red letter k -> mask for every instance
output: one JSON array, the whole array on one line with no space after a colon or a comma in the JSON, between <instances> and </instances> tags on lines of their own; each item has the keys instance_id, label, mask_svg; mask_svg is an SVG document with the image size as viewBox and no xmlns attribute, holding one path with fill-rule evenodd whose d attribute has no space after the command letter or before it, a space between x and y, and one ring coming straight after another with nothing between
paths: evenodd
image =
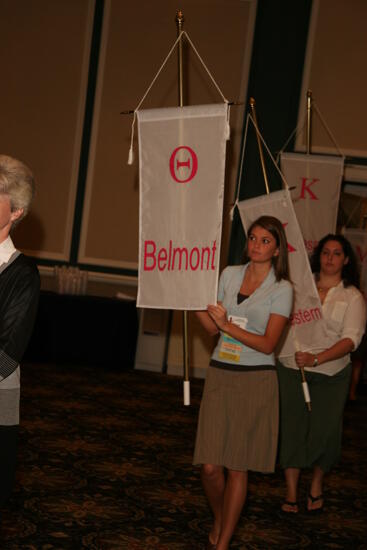
<instances>
[{"instance_id":1,"label":"red letter k","mask_svg":"<svg viewBox=\"0 0 367 550\"><path fill-rule=\"evenodd\" d=\"M313 178L307 185L307 180L310 178L302 177L302 184L300 198L305 200L306 196L305 197L306 192L308 192L311 200L318 200L318 198L309 187L320 180L317 178Z\"/></svg>"}]
</instances>

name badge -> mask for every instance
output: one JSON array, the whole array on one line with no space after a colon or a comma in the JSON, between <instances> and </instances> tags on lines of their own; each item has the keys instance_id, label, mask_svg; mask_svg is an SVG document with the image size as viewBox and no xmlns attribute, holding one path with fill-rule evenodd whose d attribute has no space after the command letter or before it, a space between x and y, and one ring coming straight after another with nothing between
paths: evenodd
<instances>
[{"instance_id":1,"label":"name badge","mask_svg":"<svg viewBox=\"0 0 367 550\"><path fill-rule=\"evenodd\" d=\"M227 361L240 362L240 357L241 351L243 347L242 343L230 336L226 333L222 333L222 339L221 346L219 352L219 358ZM228 316L229 321L236 325L245 330L248 322L247 318L245 318L234 316Z\"/></svg>"}]
</instances>

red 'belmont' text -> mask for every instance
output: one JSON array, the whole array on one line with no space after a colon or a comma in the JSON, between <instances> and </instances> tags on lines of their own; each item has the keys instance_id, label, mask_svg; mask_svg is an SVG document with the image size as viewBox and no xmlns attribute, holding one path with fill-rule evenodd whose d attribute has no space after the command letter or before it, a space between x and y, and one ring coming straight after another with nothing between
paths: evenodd
<instances>
[{"instance_id":1,"label":"red 'belmont' text","mask_svg":"<svg viewBox=\"0 0 367 550\"><path fill-rule=\"evenodd\" d=\"M195 246L191 248L174 246L171 239L167 248L163 247L157 249L155 241L149 240L144 242L144 271L152 271L156 269L160 271L170 271L179 270L177 271L215 270L216 241L213 241L212 246L207 246L199 247Z\"/></svg>"},{"instance_id":2,"label":"red 'belmont' text","mask_svg":"<svg viewBox=\"0 0 367 550\"><path fill-rule=\"evenodd\" d=\"M297 325L311 322L317 320L321 320L322 316L320 309L318 308L314 308L295 311L291 316L290 319L292 325L297 324Z\"/></svg>"}]
</instances>

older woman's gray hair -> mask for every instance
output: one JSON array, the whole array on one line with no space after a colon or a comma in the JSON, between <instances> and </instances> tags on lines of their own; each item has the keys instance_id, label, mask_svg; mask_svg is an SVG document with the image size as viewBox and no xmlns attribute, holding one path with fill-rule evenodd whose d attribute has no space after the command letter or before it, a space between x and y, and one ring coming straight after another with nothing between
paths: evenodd
<instances>
[{"instance_id":1,"label":"older woman's gray hair","mask_svg":"<svg viewBox=\"0 0 367 550\"><path fill-rule=\"evenodd\" d=\"M6 155L0 155L0 194L6 195L9 197L11 209L12 211L23 210L22 214L19 217L13 224L18 223L28 212L33 199L35 186L33 174L29 168L22 162L16 159Z\"/></svg>"}]
</instances>

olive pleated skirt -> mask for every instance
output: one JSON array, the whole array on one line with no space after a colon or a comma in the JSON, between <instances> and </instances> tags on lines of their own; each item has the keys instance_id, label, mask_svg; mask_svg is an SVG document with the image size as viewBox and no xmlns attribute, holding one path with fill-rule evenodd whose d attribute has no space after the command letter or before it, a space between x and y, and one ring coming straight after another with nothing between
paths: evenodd
<instances>
[{"instance_id":1,"label":"olive pleated skirt","mask_svg":"<svg viewBox=\"0 0 367 550\"><path fill-rule=\"evenodd\" d=\"M343 415L345 403L348 393L351 370L350 364L333 376L307 371L305 374L311 398L311 412L307 410L304 400L300 371L284 367L281 363L277 363L280 388L280 440L279 461L282 468L310 468L318 465L324 472L328 472L340 460L341 450Z\"/></svg>"},{"instance_id":2,"label":"olive pleated skirt","mask_svg":"<svg viewBox=\"0 0 367 550\"><path fill-rule=\"evenodd\" d=\"M229 371L210 366L207 373L200 410L194 455L193 464L213 464L240 471L252 470L266 473L274 471L277 449L279 412L277 375L275 370L262 370L260 365L256 371L242 372Z\"/></svg>"}]
</instances>

